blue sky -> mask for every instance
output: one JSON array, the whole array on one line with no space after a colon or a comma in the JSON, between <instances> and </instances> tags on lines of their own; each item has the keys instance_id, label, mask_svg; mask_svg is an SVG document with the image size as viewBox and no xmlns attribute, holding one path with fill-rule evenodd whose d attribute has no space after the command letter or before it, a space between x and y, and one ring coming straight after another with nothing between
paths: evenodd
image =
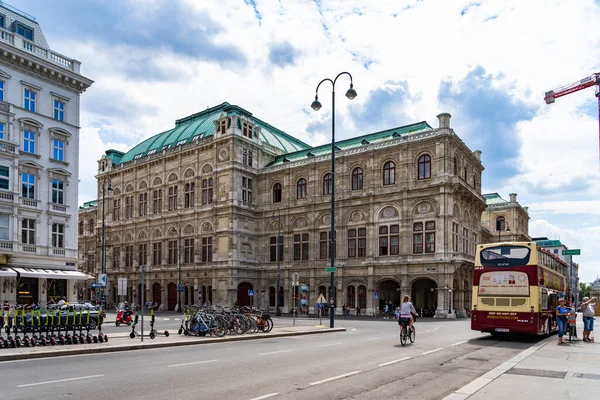
<instances>
[{"instance_id":1,"label":"blue sky","mask_svg":"<svg viewBox=\"0 0 600 400\"><path fill-rule=\"evenodd\" d=\"M320 144L329 142L331 115L327 100L319 114L309 109L317 82L345 70L352 73L358 96L352 103L343 97L349 81L343 76L338 83L336 108L337 138L345 138L424 120L436 127L438 112L451 112L453 128L472 150L482 150L484 192L519 193L519 203L530 208L530 235L559 238L571 248L582 248L580 276L588 282L600 275L600 259L596 250L600 241L600 170L597 105L593 88L559 99L550 107L543 102L544 92L600 71L599 1L589 0L475 1L397 0L364 1L308 0L179 0L85 0L13 0L8 3L36 16L52 49L82 62L82 72L96 82L82 97L80 188L80 202L95 198L96 162L107 148L126 150L145 138L172 127L175 120L224 101L240 105L262 119L306 142ZM321 99L328 99L330 87L322 88ZM561 21L560 27L549 21Z\"/></svg>"}]
</instances>

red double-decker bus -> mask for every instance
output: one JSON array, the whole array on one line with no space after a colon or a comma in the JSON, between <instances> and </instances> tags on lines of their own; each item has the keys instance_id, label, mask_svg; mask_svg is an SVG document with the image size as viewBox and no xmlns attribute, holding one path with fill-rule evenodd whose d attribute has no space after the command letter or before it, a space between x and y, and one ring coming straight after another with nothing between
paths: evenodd
<instances>
[{"instance_id":1,"label":"red double-decker bus","mask_svg":"<svg viewBox=\"0 0 600 400\"><path fill-rule=\"evenodd\" d=\"M568 265L545 249L541 248L534 242L507 242L478 245L476 253L473 284L471 329L494 334L508 332L547 335L557 330L555 311L558 304L558 298L563 297L567 291L567 283Z\"/></svg>"}]
</instances>

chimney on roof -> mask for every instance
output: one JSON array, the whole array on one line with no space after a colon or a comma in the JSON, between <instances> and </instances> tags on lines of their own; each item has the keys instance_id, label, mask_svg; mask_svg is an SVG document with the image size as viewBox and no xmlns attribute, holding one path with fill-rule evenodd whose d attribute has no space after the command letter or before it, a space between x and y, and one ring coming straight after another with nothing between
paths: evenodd
<instances>
[{"instance_id":1,"label":"chimney on roof","mask_svg":"<svg viewBox=\"0 0 600 400\"><path fill-rule=\"evenodd\" d=\"M509 194L510 198L510 203L516 203L517 201L517 194L515 193L511 193Z\"/></svg>"},{"instance_id":2,"label":"chimney on roof","mask_svg":"<svg viewBox=\"0 0 600 400\"><path fill-rule=\"evenodd\" d=\"M481 161L481 157L482 151L478 150L475 150L473 153L478 160Z\"/></svg>"},{"instance_id":3,"label":"chimney on roof","mask_svg":"<svg viewBox=\"0 0 600 400\"><path fill-rule=\"evenodd\" d=\"M438 115L437 116L437 117L439 121L439 128L450 128L450 124L451 114L447 113L442 113Z\"/></svg>"}]
</instances>

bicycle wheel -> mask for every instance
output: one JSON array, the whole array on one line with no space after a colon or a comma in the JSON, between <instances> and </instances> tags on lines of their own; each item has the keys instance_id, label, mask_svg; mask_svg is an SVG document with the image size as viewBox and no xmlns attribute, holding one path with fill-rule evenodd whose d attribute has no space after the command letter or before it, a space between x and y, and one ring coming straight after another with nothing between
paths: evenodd
<instances>
[{"instance_id":1,"label":"bicycle wheel","mask_svg":"<svg viewBox=\"0 0 600 400\"><path fill-rule=\"evenodd\" d=\"M266 320L268 324L268 327L265 332L270 332L273 328L273 320L271 319L267 319L269 320Z\"/></svg>"},{"instance_id":2,"label":"bicycle wheel","mask_svg":"<svg viewBox=\"0 0 600 400\"><path fill-rule=\"evenodd\" d=\"M413 343L414 343L416 336L416 331L414 326L413 326L410 333L409 338L410 342Z\"/></svg>"},{"instance_id":3,"label":"bicycle wheel","mask_svg":"<svg viewBox=\"0 0 600 400\"><path fill-rule=\"evenodd\" d=\"M400 342L402 346L405 346L407 341L407 337L406 328L407 327L403 326L402 327L400 330Z\"/></svg>"}]
</instances>

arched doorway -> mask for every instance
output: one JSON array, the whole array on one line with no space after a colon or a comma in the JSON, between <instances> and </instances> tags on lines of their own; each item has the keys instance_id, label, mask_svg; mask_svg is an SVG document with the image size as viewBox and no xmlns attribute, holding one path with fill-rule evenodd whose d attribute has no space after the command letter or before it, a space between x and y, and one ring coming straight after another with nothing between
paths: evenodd
<instances>
[{"instance_id":1,"label":"arched doorway","mask_svg":"<svg viewBox=\"0 0 600 400\"><path fill-rule=\"evenodd\" d=\"M252 304L252 299L250 295L249 297L249 291L254 289L253 288L252 284L251 284L247 282L243 282L238 285L237 300L237 302L239 306L251 306Z\"/></svg>"},{"instance_id":2,"label":"arched doorway","mask_svg":"<svg viewBox=\"0 0 600 400\"><path fill-rule=\"evenodd\" d=\"M433 316L437 307L437 285L433 280L426 278L422 278L413 282L411 292L411 296L414 307L424 316ZM421 309L430 310L431 313L421 312Z\"/></svg>"},{"instance_id":3,"label":"arched doorway","mask_svg":"<svg viewBox=\"0 0 600 400\"><path fill-rule=\"evenodd\" d=\"M154 283L152 287L152 299L156 306L156 302L157 303L159 307L162 303L162 289L160 284L158 283Z\"/></svg>"},{"instance_id":4,"label":"arched doorway","mask_svg":"<svg viewBox=\"0 0 600 400\"><path fill-rule=\"evenodd\" d=\"M392 304L393 309L400 305L400 286L398 282L391 280L385 280L379 283L378 295L379 299L379 309L382 313L386 304Z\"/></svg>"},{"instance_id":5,"label":"arched doorway","mask_svg":"<svg viewBox=\"0 0 600 400\"><path fill-rule=\"evenodd\" d=\"M169 283L167 288L168 294L168 310L170 311L174 311L177 303L177 286L176 284L171 282L172 283Z\"/></svg>"}]
</instances>

